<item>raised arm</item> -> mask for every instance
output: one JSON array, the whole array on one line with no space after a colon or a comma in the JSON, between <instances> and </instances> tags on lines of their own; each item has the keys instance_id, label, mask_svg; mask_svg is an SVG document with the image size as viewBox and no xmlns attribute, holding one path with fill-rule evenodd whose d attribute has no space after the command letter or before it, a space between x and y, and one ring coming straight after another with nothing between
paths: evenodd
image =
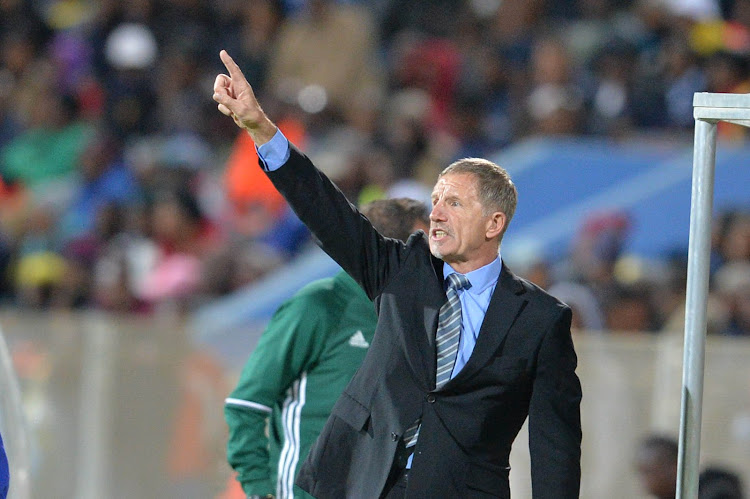
<instances>
[{"instance_id":1,"label":"raised arm","mask_svg":"<svg viewBox=\"0 0 750 499\"><path fill-rule=\"evenodd\" d=\"M382 237L346 198L340 190L299 151L282 136L288 156L283 165L272 166L264 161L264 168L275 186L289 203L297 215L316 237L319 245L361 285L371 299L378 295L389 278L400 266L408 252L406 245L399 241ZM213 97L222 113L232 118L238 126L248 132L261 153L264 145L275 148L277 128L265 114L257 100L253 91L240 69L228 54L222 50L220 56L230 75L219 74L216 78Z\"/></svg>"}]
</instances>

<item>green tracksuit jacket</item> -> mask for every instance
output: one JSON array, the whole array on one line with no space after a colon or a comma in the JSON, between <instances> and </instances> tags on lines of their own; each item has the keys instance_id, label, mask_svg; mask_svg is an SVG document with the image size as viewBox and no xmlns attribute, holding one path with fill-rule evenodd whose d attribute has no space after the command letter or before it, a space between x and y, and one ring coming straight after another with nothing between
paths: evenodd
<instances>
[{"instance_id":1,"label":"green tracksuit jacket","mask_svg":"<svg viewBox=\"0 0 750 499\"><path fill-rule=\"evenodd\" d=\"M238 385L225 402L225 417L229 427L228 461L235 470L246 494L273 494L278 498L311 497L292 484L299 466L304 460L327 419L334 404L360 365L372 340L377 319L374 306L354 280L342 271L334 277L320 280L307 285L280 307L271 320L242 371Z\"/></svg>"}]
</instances>

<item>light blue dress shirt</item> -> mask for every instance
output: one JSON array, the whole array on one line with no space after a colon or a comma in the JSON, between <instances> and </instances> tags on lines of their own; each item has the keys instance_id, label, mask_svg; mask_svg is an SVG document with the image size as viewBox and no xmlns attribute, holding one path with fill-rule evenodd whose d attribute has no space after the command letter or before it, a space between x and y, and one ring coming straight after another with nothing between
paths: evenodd
<instances>
[{"instance_id":1,"label":"light blue dress shirt","mask_svg":"<svg viewBox=\"0 0 750 499\"><path fill-rule=\"evenodd\" d=\"M467 363L473 351L488 307L502 268L502 262L499 255L496 259L484 266L465 274L471 284L470 289L462 289L457 292L461 304L462 316L461 333L457 355L451 379L455 377ZM451 274L456 272L449 264L444 263L443 271L445 279Z\"/></svg>"}]
</instances>

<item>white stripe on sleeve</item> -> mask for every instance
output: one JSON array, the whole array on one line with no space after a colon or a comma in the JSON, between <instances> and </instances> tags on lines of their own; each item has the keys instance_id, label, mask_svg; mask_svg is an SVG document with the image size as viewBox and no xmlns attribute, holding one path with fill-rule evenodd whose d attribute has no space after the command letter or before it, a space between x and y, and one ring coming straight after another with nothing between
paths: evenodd
<instances>
[{"instance_id":1,"label":"white stripe on sleeve","mask_svg":"<svg viewBox=\"0 0 750 499\"><path fill-rule=\"evenodd\" d=\"M272 413L272 408L256 402L248 401L240 399L232 398L225 398L225 405L235 405L239 406L246 407L268 413Z\"/></svg>"}]
</instances>

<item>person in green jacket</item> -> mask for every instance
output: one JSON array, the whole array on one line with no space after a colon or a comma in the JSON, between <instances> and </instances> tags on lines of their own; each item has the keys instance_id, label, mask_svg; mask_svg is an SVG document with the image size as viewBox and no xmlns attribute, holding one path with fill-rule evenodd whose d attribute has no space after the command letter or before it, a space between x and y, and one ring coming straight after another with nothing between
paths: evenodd
<instances>
[{"instance_id":1,"label":"person in green jacket","mask_svg":"<svg viewBox=\"0 0 750 499\"><path fill-rule=\"evenodd\" d=\"M342 271L335 276L310 283L277 310L243 369L237 386L226 400L224 411L229 430L227 452L229 464L237 471L237 477L247 497L307 498L312 497L293 484L299 464L303 462L327 419L334 404L362 362L372 340L377 320L374 306L362 289L349 275ZM372 201L360 210L384 236L405 240L418 229L427 230L429 211L425 204L405 198Z\"/></svg>"}]
</instances>

